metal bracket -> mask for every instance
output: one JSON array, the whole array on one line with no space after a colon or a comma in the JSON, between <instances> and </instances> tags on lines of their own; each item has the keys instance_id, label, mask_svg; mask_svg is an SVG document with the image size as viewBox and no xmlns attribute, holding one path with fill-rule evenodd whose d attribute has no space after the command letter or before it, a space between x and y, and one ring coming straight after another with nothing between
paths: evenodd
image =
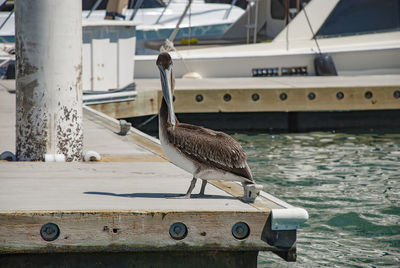
<instances>
[{"instance_id":1,"label":"metal bracket","mask_svg":"<svg viewBox=\"0 0 400 268\"><path fill-rule=\"evenodd\" d=\"M243 200L246 202L254 202L256 198L260 195L260 192L263 188L263 186L259 184L249 184L244 186L244 193Z\"/></svg>"},{"instance_id":2,"label":"metal bracket","mask_svg":"<svg viewBox=\"0 0 400 268\"><path fill-rule=\"evenodd\" d=\"M118 134L122 136L128 135L127 134L130 130L132 126L132 124L131 123L126 121L127 120L119 120L120 124L120 132Z\"/></svg>"}]
</instances>

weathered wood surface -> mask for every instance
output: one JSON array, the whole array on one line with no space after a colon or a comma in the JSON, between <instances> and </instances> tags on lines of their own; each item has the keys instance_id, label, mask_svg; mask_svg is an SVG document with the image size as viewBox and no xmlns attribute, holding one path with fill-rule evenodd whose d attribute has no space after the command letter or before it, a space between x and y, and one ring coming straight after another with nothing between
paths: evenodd
<instances>
[{"instance_id":1,"label":"weathered wood surface","mask_svg":"<svg viewBox=\"0 0 400 268\"><path fill-rule=\"evenodd\" d=\"M224 211L123 211L116 210L103 211L22 211L7 215L2 213L0 219L0 232L7 235L0 235L0 253L31 252L39 253L58 252L107 251L129 251L170 250L178 248L189 250L250 250L263 250L274 249L260 239L266 220L267 213L262 213L246 211L236 211L232 212ZM49 222L57 224L60 230L59 238L51 242L44 241L40 235L41 226ZM235 223L240 221L248 222L251 231L248 238L240 241L232 236L232 228ZM188 228L187 236L181 240L174 240L169 233L170 226L176 222L183 222Z\"/></svg>"},{"instance_id":2,"label":"weathered wood surface","mask_svg":"<svg viewBox=\"0 0 400 268\"><path fill-rule=\"evenodd\" d=\"M330 77L303 77L237 78L222 79L218 78L197 80L187 79L177 79L175 94L175 112L180 113L249 112L326 111L388 110L393 109L400 109L400 98L395 98L395 92L400 90L400 75L382 75L378 76ZM138 94L137 99L133 101L92 105L91 107L108 115L115 118L123 118L157 114L162 95L160 91L160 83L158 79L135 79ZM231 98L229 101L224 100L224 94L229 94ZM280 95L286 93L287 100L281 100ZM202 95L202 102L195 101L198 95ZM372 92L371 98L364 97L367 92ZM342 100L336 97L340 91L343 95ZM312 100L308 97L311 92L316 96ZM258 94L258 100L253 100L253 94Z\"/></svg>"}]
</instances>

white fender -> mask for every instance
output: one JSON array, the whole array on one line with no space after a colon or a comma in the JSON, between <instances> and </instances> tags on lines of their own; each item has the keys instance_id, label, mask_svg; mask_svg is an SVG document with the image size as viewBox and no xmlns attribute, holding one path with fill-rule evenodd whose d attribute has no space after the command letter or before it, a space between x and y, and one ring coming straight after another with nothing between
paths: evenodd
<instances>
[{"instance_id":1,"label":"white fender","mask_svg":"<svg viewBox=\"0 0 400 268\"><path fill-rule=\"evenodd\" d=\"M294 230L299 228L299 225L307 221L309 217L308 213L305 209L296 207L291 207L293 208L276 209L272 209L271 212L271 229L274 230Z\"/></svg>"}]
</instances>

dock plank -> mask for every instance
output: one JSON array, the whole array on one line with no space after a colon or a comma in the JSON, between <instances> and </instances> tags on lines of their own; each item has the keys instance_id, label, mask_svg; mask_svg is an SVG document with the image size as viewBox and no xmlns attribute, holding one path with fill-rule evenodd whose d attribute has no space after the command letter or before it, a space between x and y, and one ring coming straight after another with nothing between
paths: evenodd
<instances>
[{"instance_id":1,"label":"dock plank","mask_svg":"<svg viewBox=\"0 0 400 268\"><path fill-rule=\"evenodd\" d=\"M140 210L217 210L224 210L228 211L243 210L255 211L256 209L229 195L224 191L210 185L206 187L206 196L200 199L197 194L200 190L200 183L195 187L193 198L189 199L177 199L171 198L183 195L190 184L191 175L168 162L118 162L60 163L28 162L24 163L16 162L0 162L1 173L0 184L0 212L10 212L22 210L46 211L53 210L129 210L133 211Z\"/></svg>"},{"instance_id":2,"label":"dock plank","mask_svg":"<svg viewBox=\"0 0 400 268\"><path fill-rule=\"evenodd\" d=\"M0 236L0 253L21 252L27 253L32 252L39 253L62 252L130 251L134 252L141 251L161 251L170 250L175 248L195 250L222 250L227 248L231 251L245 250L250 248L254 250L276 249L261 241L260 237L265 225L265 215L259 213L238 211L233 214L225 211L217 212L208 212L188 211L184 212L172 211L145 213L138 211L84 211L80 212L70 211L40 212L36 211L15 213L8 217L0 216L0 232L14 235ZM38 235L32 235L32 230L39 231L45 222L56 222L60 230L59 238L51 243L45 241ZM251 216L251 232L245 241L233 238L231 228L236 221L247 221ZM174 240L169 233L169 227L178 220L184 222L188 229L186 237L181 241Z\"/></svg>"}]
</instances>

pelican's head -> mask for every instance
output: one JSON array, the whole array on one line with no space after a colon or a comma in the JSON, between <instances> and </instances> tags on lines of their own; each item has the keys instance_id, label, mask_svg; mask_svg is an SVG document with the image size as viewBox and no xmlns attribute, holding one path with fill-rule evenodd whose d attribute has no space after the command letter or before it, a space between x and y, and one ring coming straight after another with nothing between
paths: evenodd
<instances>
[{"instance_id":1,"label":"pelican's head","mask_svg":"<svg viewBox=\"0 0 400 268\"><path fill-rule=\"evenodd\" d=\"M159 55L156 62L158 69L159 67L160 73L160 77L162 90L165 101L167 103L170 121L174 127L176 123L173 104L173 84L172 65L173 65L171 57L167 52L163 52L159 54Z\"/></svg>"}]
</instances>

